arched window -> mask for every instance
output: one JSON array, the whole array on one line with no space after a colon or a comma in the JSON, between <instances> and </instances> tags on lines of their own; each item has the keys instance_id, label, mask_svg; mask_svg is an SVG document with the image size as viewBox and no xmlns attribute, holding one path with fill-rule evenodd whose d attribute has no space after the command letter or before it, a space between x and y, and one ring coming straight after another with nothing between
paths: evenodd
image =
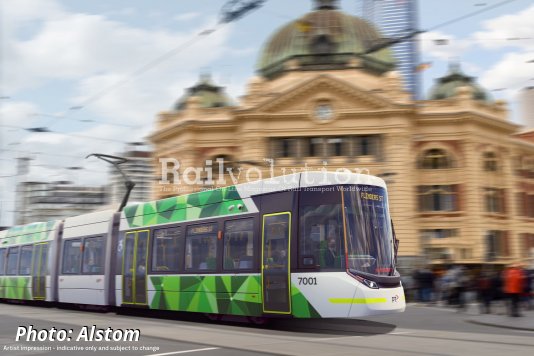
<instances>
[{"instance_id":1,"label":"arched window","mask_svg":"<svg viewBox=\"0 0 534 356\"><path fill-rule=\"evenodd\" d=\"M419 168L426 169L443 169L452 168L453 163L451 158L445 150L441 149L429 149L424 152L422 158L419 163Z\"/></svg>"},{"instance_id":2,"label":"arched window","mask_svg":"<svg viewBox=\"0 0 534 356\"><path fill-rule=\"evenodd\" d=\"M496 154L492 152L485 152L483 156L483 167L484 171L494 172L498 170L498 160Z\"/></svg>"}]
</instances>

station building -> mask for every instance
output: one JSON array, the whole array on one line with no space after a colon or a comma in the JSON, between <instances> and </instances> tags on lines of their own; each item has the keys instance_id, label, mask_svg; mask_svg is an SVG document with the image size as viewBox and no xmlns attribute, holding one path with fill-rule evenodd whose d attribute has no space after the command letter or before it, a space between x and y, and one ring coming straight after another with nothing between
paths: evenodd
<instances>
[{"instance_id":1,"label":"station building","mask_svg":"<svg viewBox=\"0 0 534 356\"><path fill-rule=\"evenodd\" d=\"M451 64L449 72L437 79L426 100L414 101L404 89L402 79L395 70L395 60L388 48L368 53L367 49L380 41L381 35L370 23L340 11L334 1L316 1L312 11L276 30L266 42L259 56L256 76L249 80L245 95L236 103L226 95L225 90L204 76L177 101L173 108L158 115L150 139L154 147L156 174L161 177L161 159L174 158L180 162L179 173L187 174L186 167L205 167L211 163L215 177L222 169L229 184L255 178L292 173L292 169L342 169L359 170L383 177L388 184L391 213L400 242L399 265L409 268L422 262L476 264L488 262L501 263L528 261L534 250L534 136L509 120L507 103L494 99L456 64ZM175 184L154 184L155 195L157 199L223 185L204 175L202 184L187 184L183 179ZM270 167L265 158L274 159L274 168ZM224 168L215 162L224 158Z\"/></svg>"}]
</instances>

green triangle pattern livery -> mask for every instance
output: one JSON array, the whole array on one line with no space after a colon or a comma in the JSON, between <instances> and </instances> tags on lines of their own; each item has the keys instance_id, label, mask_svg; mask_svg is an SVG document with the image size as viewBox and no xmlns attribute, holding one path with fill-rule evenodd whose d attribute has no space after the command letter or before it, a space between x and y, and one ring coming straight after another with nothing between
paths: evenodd
<instances>
[{"instance_id":1,"label":"green triangle pattern livery","mask_svg":"<svg viewBox=\"0 0 534 356\"><path fill-rule=\"evenodd\" d=\"M3 239L1 247L5 247L11 245L19 244L32 243L49 240L53 228L56 221L50 221L48 222L44 222L34 223L26 225L16 226L9 229L7 231L5 238Z\"/></svg>"},{"instance_id":2,"label":"green triangle pattern livery","mask_svg":"<svg viewBox=\"0 0 534 356\"><path fill-rule=\"evenodd\" d=\"M7 276L5 277L0 277L0 298L6 299L27 300L32 300L31 290L30 285L30 281L31 277L19 277L15 276L11 277Z\"/></svg>"},{"instance_id":3,"label":"green triangle pattern livery","mask_svg":"<svg viewBox=\"0 0 534 356\"><path fill-rule=\"evenodd\" d=\"M246 213L248 211L242 199L234 186L229 186L186 195L168 198L162 200L132 205L125 207L124 214L130 228L169 223L174 222L226 215ZM242 209L229 209L232 205L236 206L242 204Z\"/></svg>"},{"instance_id":4,"label":"green triangle pattern livery","mask_svg":"<svg viewBox=\"0 0 534 356\"><path fill-rule=\"evenodd\" d=\"M308 301L304 295L300 291L296 285L292 283L291 292L292 313L294 317L299 318L321 318L320 314L317 311Z\"/></svg>"},{"instance_id":5,"label":"green triangle pattern livery","mask_svg":"<svg viewBox=\"0 0 534 356\"><path fill-rule=\"evenodd\" d=\"M260 288L261 279L260 275L229 276L150 276L150 280L154 288L155 292L150 304L152 309L225 314L229 315L260 316L262 312L261 287Z\"/></svg>"}]
</instances>

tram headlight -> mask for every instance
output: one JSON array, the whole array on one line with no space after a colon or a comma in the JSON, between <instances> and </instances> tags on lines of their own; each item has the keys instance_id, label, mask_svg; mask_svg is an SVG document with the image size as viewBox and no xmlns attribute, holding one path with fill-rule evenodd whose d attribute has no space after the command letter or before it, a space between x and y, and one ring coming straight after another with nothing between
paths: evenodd
<instances>
[{"instance_id":1,"label":"tram headlight","mask_svg":"<svg viewBox=\"0 0 534 356\"><path fill-rule=\"evenodd\" d=\"M349 272L349 276L350 275L361 283L372 289L379 289L378 283L377 283L374 281L370 280L358 275Z\"/></svg>"},{"instance_id":2,"label":"tram headlight","mask_svg":"<svg viewBox=\"0 0 534 356\"><path fill-rule=\"evenodd\" d=\"M363 278L363 283L368 287L373 289L377 289L379 288L377 283L373 281Z\"/></svg>"}]
</instances>

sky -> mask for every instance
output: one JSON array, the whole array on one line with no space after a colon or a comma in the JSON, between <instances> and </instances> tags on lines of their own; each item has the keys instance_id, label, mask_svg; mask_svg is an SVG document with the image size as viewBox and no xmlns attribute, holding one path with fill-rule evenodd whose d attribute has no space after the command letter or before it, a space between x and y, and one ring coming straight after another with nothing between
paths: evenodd
<instances>
[{"instance_id":1,"label":"sky","mask_svg":"<svg viewBox=\"0 0 534 356\"><path fill-rule=\"evenodd\" d=\"M22 177L16 175L16 158L24 156L32 158L30 172L24 179L43 181L70 180L80 184L106 185L108 168L104 163L93 158L84 159L90 153L120 154L128 143L141 141L150 133L158 113L170 109L186 88L195 84L201 74L210 73L215 83L226 87L229 95L238 103L250 78L255 75L255 66L263 44L277 28L301 16L312 9L312 0L267 0L263 7L230 24L217 26L225 0L15 0L0 0L0 226L13 224L15 185ZM419 0L420 30L434 29L419 36L423 62L432 62L431 67L424 72L424 93L428 93L434 79L444 75L451 61L459 61L466 74L477 77L478 83L490 91L494 98L509 101L510 121L522 123L517 107L519 89L534 83L534 49L534 0L512 0L499 7L448 25L433 29L437 25L502 2L493 0ZM342 11L357 15L360 9L358 0L341 0ZM53 132L33 133L23 128L45 127ZM448 45L436 45L435 39L448 39ZM210 35L199 35L203 31L216 28ZM83 167L75 171L68 167Z\"/></svg>"}]
</instances>

